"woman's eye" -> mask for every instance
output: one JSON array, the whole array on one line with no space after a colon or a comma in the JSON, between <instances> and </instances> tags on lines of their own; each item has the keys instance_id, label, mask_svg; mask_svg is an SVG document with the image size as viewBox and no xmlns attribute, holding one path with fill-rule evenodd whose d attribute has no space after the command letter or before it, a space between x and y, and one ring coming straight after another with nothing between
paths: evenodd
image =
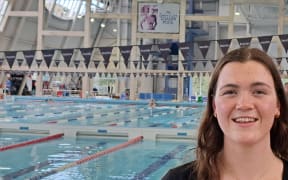
<instances>
[{"instance_id":1,"label":"woman's eye","mask_svg":"<svg viewBox=\"0 0 288 180\"><path fill-rule=\"evenodd\" d=\"M266 92L262 90L256 90L255 89L254 94L259 95L266 94Z\"/></svg>"},{"instance_id":2,"label":"woman's eye","mask_svg":"<svg viewBox=\"0 0 288 180\"><path fill-rule=\"evenodd\" d=\"M238 93L234 90L227 90L222 93L224 95L233 95Z\"/></svg>"}]
</instances>

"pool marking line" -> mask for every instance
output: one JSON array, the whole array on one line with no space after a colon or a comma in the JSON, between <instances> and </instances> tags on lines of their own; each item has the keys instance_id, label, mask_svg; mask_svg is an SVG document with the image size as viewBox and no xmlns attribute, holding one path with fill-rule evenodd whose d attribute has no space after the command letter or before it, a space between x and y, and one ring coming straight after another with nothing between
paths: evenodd
<instances>
[{"instance_id":1,"label":"pool marking line","mask_svg":"<svg viewBox=\"0 0 288 180\"><path fill-rule=\"evenodd\" d=\"M132 179L133 180L144 180L147 176L151 174L165 164L170 160L176 157L175 156L175 155L184 150L187 146L188 145L180 145L176 147L176 148L160 157L160 159L149 165L147 168L140 172L135 175Z\"/></svg>"}]
</instances>

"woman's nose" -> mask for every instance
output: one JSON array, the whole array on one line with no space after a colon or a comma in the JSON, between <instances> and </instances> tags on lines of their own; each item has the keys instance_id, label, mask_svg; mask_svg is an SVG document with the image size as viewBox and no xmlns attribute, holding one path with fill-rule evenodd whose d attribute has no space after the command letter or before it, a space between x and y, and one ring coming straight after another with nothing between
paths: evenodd
<instances>
[{"instance_id":1,"label":"woman's nose","mask_svg":"<svg viewBox=\"0 0 288 180\"><path fill-rule=\"evenodd\" d=\"M253 108L253 96L250 96L252 95L248 92L242 92L244 93L240 93L237 100L236 108L242 110L250 109Z\"/></svg>"}]
</instances>

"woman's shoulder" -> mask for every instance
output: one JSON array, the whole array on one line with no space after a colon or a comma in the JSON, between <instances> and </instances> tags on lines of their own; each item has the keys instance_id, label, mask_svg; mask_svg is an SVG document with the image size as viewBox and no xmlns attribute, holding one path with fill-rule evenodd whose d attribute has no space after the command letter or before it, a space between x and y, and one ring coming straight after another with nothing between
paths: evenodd
<instances>
[{"instance_id":1,"label":"woman's shoulder","mask_svg":"<svg viewBox=\"0 0 288 180\"><path fill-rule=\"evenodd\" d=\"M186 179L192 180L196 180L194 173L193 175L194 167L194 161L179 166L169 170L162 178L162 180L188 180Z\"/></svg>"}]
</instances>

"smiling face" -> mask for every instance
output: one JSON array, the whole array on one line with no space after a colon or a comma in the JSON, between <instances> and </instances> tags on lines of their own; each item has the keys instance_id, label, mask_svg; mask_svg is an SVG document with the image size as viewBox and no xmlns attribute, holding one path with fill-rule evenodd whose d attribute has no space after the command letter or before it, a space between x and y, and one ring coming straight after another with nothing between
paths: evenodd
<instances>
[{"instance_id":1,"label":"smiling face","mask_svg":"<svg viewBox=\"0 0 288 180\"><path fill-rule=\"evenodd\" d=\"M280 109L275 90L275 86L270 72L259 62L249 60L243 63L237 62L231 62L225 65L219 75L218 81L213 103L214 113L216 116L220 127L224 134L224 143L231 142L245 144L255 144L263 140L266 142L270 142L270 130L273 124L275 117L278 117L280 113Z\"/></svg>"}]
</instances>

